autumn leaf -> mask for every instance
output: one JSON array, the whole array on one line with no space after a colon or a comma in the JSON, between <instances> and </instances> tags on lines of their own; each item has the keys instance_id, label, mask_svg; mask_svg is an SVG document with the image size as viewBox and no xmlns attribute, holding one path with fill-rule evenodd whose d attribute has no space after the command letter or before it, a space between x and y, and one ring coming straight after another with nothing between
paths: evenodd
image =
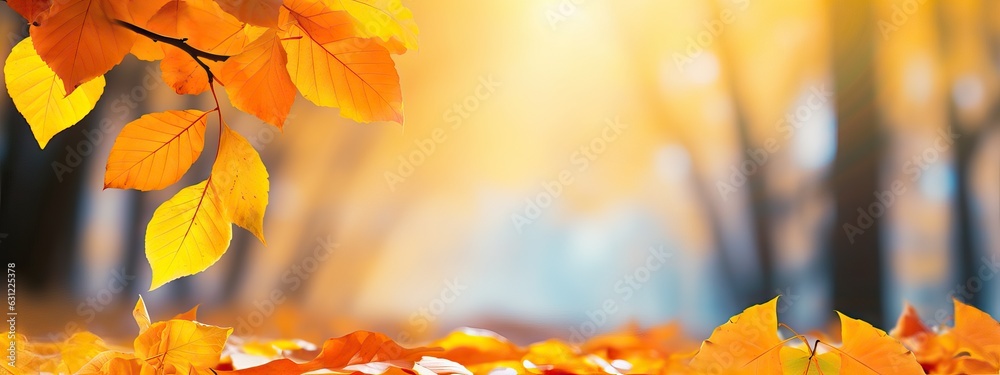
<instances>
[{"instance_id":1,"label":"autumn leaf","mask_svg":"<svg viewBox=\"0 0 1000 375\"><path fill-rule=\"evenodd\" d=\"M134 25L141 27L146 28L148 22L165 4L172 0L147 0L143 1L129 1L128 8ZM149 61L156 61L164 58L163 50L159 44L147 38L136 38L135 42L129 52L140 60Z\"/></svg>"},{"instance_id":2,"label":"autumn leaf","mask_svg":"<svg viewBox=\"0 0 1000 375\"><path fill-rule=\"evenodd\" d=\"M185 375L191 367L199 369L209 369L218 363L223 346L232 332L232 328L222 328L185 320L171 320L164 322L157 322L134 340L135 355L159 371L170 366Z\"/></svg>"},{"instance_id":3,"label":"autumn leaf","mask_svg":"<svg viewBox=\"0 0 1000 375\"><path fill-rule=\"evenodd\" d=\"M82 331L73 334L65 341L58 345L60 363L60 367L65 369L70 373L74 373L85 367L90 360L104 351L109 350L107 345L100 337L90 332Z\"/></svg>"},{"instance_id":4,"label":"autumn leaf","mask_svg":"<svg viewBox=\"0 0 1000 375\"><path fill-rule=\"evenodd\" d=\"M223 11L219 4L211 0L170 0L150 18L147 26L150 31L166 36L185 39L185 43L196 49L207 52L225 55L231 55L241 52L249 41L248 35L244 30L244 24L233 16ZM212 31L206 33L204 29L205 25L211 25Z\"/></svg>"},{"instance_id":5,"label":"autumn leaf","mask_svg":"<svg viewBox=\"0 0 1000 375\"><path fill-rule=\"evenodd\" d=\"M954 327L948 332L956 338L959 349L967 350L974 357L986 361L996 367L1000 366L1000 324L988 314L970 305L965 304L954 298Z\"/></svg>"},{"instance_id":6,"label":"autumn leaf","mask_svg":"<svg viewBox=\"0 0 1000 375\"><path fill-rule=\"evenodd\" d=\"M781 352L778 348L784 343L777 335L778 324L776 311L777 297L765 303L749 307L739 314L730 318L728 322L716 328L708 339L704 341L699 351L690 363L695 370L715 373L750 374L782 374Z\"/></svg>"},{"instance_id":7,"label":"autumn leaf","mask_svg":"<svg viewBox=\"0 0 1000 375\"><path fill-rule=\"evenodd\" d=\"M178 314L171 319L173 320L182 320L197 321L197 314L199 306L200 305L196 305L185 312Z\"/></svg>"},{"instance_id":8,"label":"autumn leaf","mask_svg":"<svg viewBox=\"0 0 1000 375\"><path fill-rule=\"evenodd\" d=\"M176 111L175 110L145 115L125 125L112 147L107 164L104 180L105 188L135 189L144 191L161 189L177 182L197 159L203 148L208 112L196 110Z\"/></svg>"},{"instance_id":9,"label":"autumn leaf","mask_svg":"<svg viewBox=\"0 0 1000 375\"><path fill-rule=\"evenodd\" d=\"M263 219L268 200L269 183L266 169L259 155L246 139L227 126L223 126L219 154L215 164L212 169L212 182L226 208L226 219L231 222L253 233L262 243L266 243L263 232Z\"/></svg>"},{"instance_id":10,"label":"autumn leaf","mask_svg":"<svg viewBox=\"0 0 1000 375\"><path fill-rule=\"evenodd\" d=\"M903 311L898 319L895 327L890 331L890 335L898 339L901 338L908 338L920 335L932 334L932 331L925 326L921 320L915 308L907 302L904 306Z\"/></svg>"},{"instance_id":11,"label":"autumn leaf","mask_svg":"<svg viewBox=\"0 0 1000 375\"><path fill-rule=\"evenodd\" d=\"M73 375L108 375L122 373L123 368L128 368L128 372L123 372L126 373L132 372L132 366L140 366L138 359L133 354L109 350L100 353L94 357L81 368Z\"/></svg>"},{"instance_id":12,"label":"autumn leaf","mask_svg":"<svg viewBox=\"0 0 1000 375\"><path fill-rule=\"evenodd\" d=\"M901 344L883 331L862 320L854 319L838 312L840 318L842 343L837 352L842 353L840 374L924 374L923 370L912 353Z\"/></svg>"},{"instance_id":13,"label":"autumn leaf","mask_svg":"<svg viewBox=\"0 0 1000 375\"><path fill-rule=\"evenodd\" d=\"M582 353L576 348L558 340L552 339L529 345L526 353L522 358L523 368L533 373L584 373L588 374L595 373L608 373L607 369L611 366L598 356Z\"/></svg>"},{"instance_id":14,"label":"autumn leaf","mask_svg":"<svg viewBox=\"0 0 1000 375\"><path fill-rule=\"evenodd\" d=\"M151 366L137 358L112 358L102 369L102 374L113 375L157 375L155 369ZM167 372L160 372L165 374Z\"/></svg>"},{"instance_id":15,"label":"autumn leaf","mask_svg":"<svg viewBox=\"0 0 1000 375\"><path fill-rule=\"evenodd\" d=\"M147 27L150 31L166 36L184 39L185 43L198 50L221 55L234 55L241 52L255 35L255 31L248 31L244 23L222 10L217 2L210 0L169 0L150 20ZM163 45L162 52L161 70L164 81L179 94L190 94L195 95L209 90L208 73L193 57L175 46ZM203 25L212 25L213 32L202 32ZM216 65L211 61L201 61L210 65Z\"/></svg>"},{"instance_id":16,"label":"autumn leaf","mask_svg":"<svg viewBox=\"0 0 1000 375\"><path fill-rule=\"evenodd\" d=\"M150 291L155 289L174 279L203 271L216 262L226 251L232 236L231 224L226 219L227 215L222 198L209 185L210 179L183 189L173 197L157 208L147 228L145 240L146 255L153 271Z\"/></svg>"},{"instance_id":17,"label":"autumn leaf","mask_svg":"<svg viewBox=\"0 0 1000 375\"><path fill-rule=\"evenodd\" d=\"M800 346L785 346L786 340L781 340L777 335L776 297L767 303L750 307L715 330L692 361L691 366L696 370L717 373L748 374L923 374L923 370L910 351L889 335L865 322L840 314L842 345L838 347L818 341L831 351L823 353L815 352L816 347L808 348L806 341ZM806 340L800 336L795 338Z\"/></svg>"},{"instance_id":18,"label":"autumn leaf","mask_svg":"<svg viewBox=\"0 0 1000 375\"><path fill-rule=\"evenodd\" d=\"M169 46L163 47L163 58L161 62L161 72L164 82L168 84L178 94L184 95L185 94L196 95L209 90L209 79L208 72L189 55L185 52L175 47Z\"/></svg>"},{"instance_id":19,"label":"autumn leaf","mask_svg":"<svg viewBox=\"0 0 1000 375\"><path fill-rule=\"evenodd\" d=\"M286 67L287 55L275 30L269 30L247 46L243 52L229 59L224 63L220 77L234 106L280 128L283 124L290 110L295 97L295 89Z\"/></svg>"},{"instance_id":20,"label":"autumn leaf","mask_svg":"<svg viewBox=\"0 0 1000 375\"><path fill-rule=\"evenodd\" d=\"M151 321L146 307L143 299L141 295L140 295L134 308L132 313L135 320L139 329L140 334L144 333L149 327L151 325Z\"/></svg>"},{"instance_id":21,"label":"autumn leaf","mask_svg":"<svg viewBox=\"0 0 1000 375\"><path fill-rule=\"evenodd\" d=\"M365 331L357 331L339 338L330 339L325 342L320 353L312 360L302 363L297 363L287 359L278 359L259 366L233 371L218 371L219 374L246 375L285 374L301 374L325 369L335 371L362 371L362 369L380 369L384 372L388 367L411 368L418 365L425 355L440 349L422 348L407 349L400 346L383 334Z\"/></svg>"},{"instance_id":22,"label":"autumn leaf","mask_svg":"<svg viewBox=\"0 0 1000 375\"><path fill-rule=\"evenodd\" d=\"M444 348L444 353L438 354L438 357L462 363L466 365L513 360L520 360L526 351L519 348L505 338L493 332L484 330L464 329L451 333L443 339L432 342L431 346Z\"/></svg>"},{"instance_id":23,"label":"autumn leaf","mask_svg":"<svg viewBox=\"0 0 1000 375\"><path fill-rule=\"evenodd\" d=\"M8 91L18 111L22 113L40 147L44 148L54 135L78 122L92 110L103 93L106 81L103 76L96 77L83 85L71 94L67 96L62 80L55 74L35 51L30 37L19 42L12 50L4 66L5 81Z\"/></svg>"},{"instance_id":24,"label":"autumn leaf","mask_svg":"<svg viewBox=\"0 0 1000 375\"><path fill-rule=\"evenodd\" d=\"M278 21L279 9L282 3L282 0L216 0L221 7L227 12L244 22L259 26L272 27L277 26Z\"/></svg>"},{"instance_id":25,"label":"autumn leaf","mask_svg":"<svg viewBox=\"0 0 1000 375\"><path fill-rule=\"evenodd\" d=\"M315 350L316 348L314 344L301 340L294 340L284 339L282 340L276 340L265 342L260 342L254 341L243 344L240 348L244 353L260 357L269 358L275 358L280 356L286 352L298 350Z\"/></svg>"},{"instance_id":26,"label":"autumn leaf","mask_svg":"<svg viewBox=\"0 0 1000 375\"><path fill-rule=\"evenodd\" d=\"M351 15L361 36L371 38L377 37L385 42L396 40L404 48L399 52L418 49L418 38L419 31L411 11L402 4L401 0L323 0L332 10L344 10Z\"/></svg>"},{"instance_id":27,"label":"autumn leaf","mask_svg":"<svg viewBox=\"0 0 1000 375\"><path fill-rule=\"evenodd\" d=\"M71 93L81 84L104 74L120 62L130 50L136 38L136 34L113 23L117 19L130 22L131 18L126 2L110 0L56 0L47 13L47 17L37 25L30 28L32 42L38 54L63 81L65 93Z\"/></svg>"},{"instance_id":28,"label":"autumn leaf","mask_svg":"<svg viewBox=\"0 0 1000 375\"><path fill-rule=\"evenodd\" d=\"M9 6L23 17L30 23L42 20L37 17L40 15L51 7L52 0L5 0Z\"/></svg>"},{"instance_id":29,"label":"autumn leaf","mask_svg":"<svg viewBox=\"0 0 1000 375\"><path fill-rule=\"evenodd\" d=\"M401 124L403 120L402 98L398 75L390 55L386 48L370 39L358 38L349 33L351 20L344 12L332 11L321 3L302 0L290 0L286 6L298 25L291 25L282 36L282 42L288 52L288 72L304 97L317 105L340 108L342 116L361 122L384 121L393 121Z\"/></svg>"}]
</instances>

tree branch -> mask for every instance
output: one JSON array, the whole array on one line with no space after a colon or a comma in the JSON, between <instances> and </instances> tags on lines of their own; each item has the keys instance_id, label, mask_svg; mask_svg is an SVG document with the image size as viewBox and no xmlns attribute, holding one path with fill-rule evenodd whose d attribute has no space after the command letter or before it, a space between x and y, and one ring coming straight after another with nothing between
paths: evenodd
<instances>
[{"instance_id":1,"label":"tree branch","mask_svg":"<svg viewBox=\"0 0 1000 375\"><path fill-rule=\"evenodd\" d=\"M119 20L114 20L116 24L126 28L138 34L146 37L156 42L160 42L171 45L180 49L190 55L206 72L210 83L214 81L214 76L209 66L199 58L207 59L212 61L221 62L226 61L230 56L214 54L197 49L186 43L187 38L180 39L161 35L125 21Z\"/></svg>"}]
</instances>

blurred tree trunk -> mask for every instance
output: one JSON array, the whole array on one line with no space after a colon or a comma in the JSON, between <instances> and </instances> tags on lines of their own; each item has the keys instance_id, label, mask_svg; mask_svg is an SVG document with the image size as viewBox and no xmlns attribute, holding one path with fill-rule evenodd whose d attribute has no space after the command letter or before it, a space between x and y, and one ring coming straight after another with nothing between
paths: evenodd
<instances>
[{"instance_id":1,"label":"blurred tree trunk","mask_svg":"<svg viewBox=\"0 0 1000 375\"><path fill-rule=\"evenodd\" d=\"M765 183L767 163L759 163L756 172L746 174L749 203L748 202L751 219L750 225L754 238L754 250L760 266L760 286L751 290L755 301L766 301L775 296L775 271L773 255L773 242L771 236L771 216L769 210L769 201ZM731 100L735 126L738 131L738 137L740 144L740 163L748 158L747 151L762 146L755 143L752 134L751 123L749 119L742 99L740 95L741 91L736 66L740 61L734 57L731 37L727 37L727 32L720 36L721 44L719 62L724 72L725 83ZM715 13L722 13L721 9L716 2Z\"/></svg>"},{"instance_id":2,"label":"blurred tree trunk","mask_svg":"<svg viewBox=\"0 0 1000 375\"><path fill-rule=\"evenodd\" d=\"M952 95L948 95L948 128L951 133L959 135L953 145L955 160L955 189L952 202L954 213L955 244L958 258L957 282L964 287L969 280L977 277L978 268L984 264L981 256L986 254L979 249L980 238L976 235L991 230L980 225L974 209L975 197L972 166L979 149L980 140L1000 119L1000 105L990 102L987 114L980 119L963 122L960 110ZM952 30L959 26L940 16L938 27L942 40L948 41L960 37ZM985 36L982 48L992 52L988 55L996 57L997 38L991 36L987 26L980 30ZM982 295L989 292L978 292L954 294L956 298L963 299L966 303L981 306L984 299ZM990 15L984 11L979 25L989 25ZM948 48L955 42L945 43L942 53L948 55L956 52ZM943 14L944 3L938 3L938 14ZM951 77L947 87L951 88L957 77ZM994 58L993 65L997 66L998 62Z\"/></svg>"},{"instance_id":3,"label":"blurred tree trunk","mask_svg":"<svg viewBox=\"0 0 1000 375\"><path fill-rule=\"evenodd\" d=\"M859 221L859 209L866 210L873 201L873 193L879 188L879 166L883 159L884 136L877 111L874 68L874 39L877 35L873 6L868 0L846 0L829 3L833 44L833 64L837 126L837 151L831 177L831 185L835 200L836 218L830 241L833 276L833 306L848 315L866 320L876 326L882 326L883 318L882 284L883 258L880 236L882 232L879 218ZM856 233L851 226L858 228L864 233Z\"/></svg>"},{"instance_id":4,"label":"blurred tree trunk","mask_svg":"<svg viewBox=\"0 0 1000 375\"><path fill-rule=\"evenodd\" d=\"M64 286L72 285L72 265L78 255L75 250L79 231L77 220L87 157L92 155L94 147L83 135L82 129L93 129L98 124L90 118L52 138L44 150L40 149L28 125L11 102L3 113L5 137L8 143L3 157L2 182L0 189L0 232L8 236L1 241L5 253L17 263L19 285L31 291L65 293ZM62 163L70 169L61 173L55 172L53 163ZM68 150L85 150L88 146L90 151L86 156Z\"/></svg>"}]
</instances>

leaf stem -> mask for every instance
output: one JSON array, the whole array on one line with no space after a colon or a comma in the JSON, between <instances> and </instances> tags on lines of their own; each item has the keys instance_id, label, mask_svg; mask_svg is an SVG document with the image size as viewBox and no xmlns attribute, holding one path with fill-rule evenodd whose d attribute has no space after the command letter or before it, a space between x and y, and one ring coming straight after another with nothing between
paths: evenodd
<instances>
[{"instance_id":1,"label":"leaf stem","mask_svg":"<svg viewBox=\"0 0 1000 375\"><path fill-rule=\"evenodd\" d=\"M118 25L126 28L138 34L146 37L156 42L161 42L178 48L190 55L206 72L210 85L214 80L214 76L210 68L201 58L207 59L212 61L221 62L225 61L231 56L215 54L197 49L186 43L188 38L175 38L166 36L150 31L131 23L117 19L113 21Z\"/></svg>"}]
</instances>

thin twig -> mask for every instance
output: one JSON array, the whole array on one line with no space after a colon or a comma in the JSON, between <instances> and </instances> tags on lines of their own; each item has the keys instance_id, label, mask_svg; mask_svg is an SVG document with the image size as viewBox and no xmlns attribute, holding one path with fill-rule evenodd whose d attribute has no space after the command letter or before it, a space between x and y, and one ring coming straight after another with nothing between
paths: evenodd
<instances>
[{"instance_id":1,"label":"thin twig","mask_svg":"<svg viewBox=\"0 0 1000 375\"><path fill-rule=\"evenodd\" d=\"M210 84L214 80L214 76L209 66L199 58L207 59L212 61L221 62L226 61L230 56L215 54L203 51L195 48L187 44L187 38L180 39L161 35L125 21L115 19L115 23L132 31L138 34L146 37L156 42L160 42L168 44L178 48L190 55L206 72L208 76L208 80Z\"/></svg>"}]
</instances>

